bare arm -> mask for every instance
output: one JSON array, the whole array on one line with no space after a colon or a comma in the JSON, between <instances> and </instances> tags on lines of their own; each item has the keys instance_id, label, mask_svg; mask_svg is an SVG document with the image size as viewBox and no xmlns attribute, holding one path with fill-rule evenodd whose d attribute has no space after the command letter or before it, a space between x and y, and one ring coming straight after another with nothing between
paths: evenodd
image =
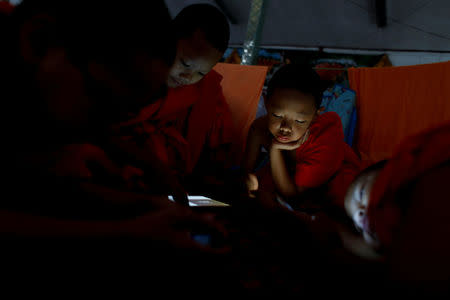
<instances>
[{"instance_id":1,"label":"bare arm","mask_svg":"<svg viewBox=\"0 0 450 300\"><path fill-rule=\"evenodd\" d=\"M256 165L257 159L260 152L260 148L264 141L264 136L263 129L261 125L263 119L261 118L255 121L252 125L249 131L247 139L244 157L243 166L245 172L249 173L253 172Z\"/></svg>"},{"instance_id":2,"label":"bare arm","mask_svg":"<svg viewBox=\"0 0 450 300\"><path fill-rule=\"evenodd\" d=\"M273 138L271 142L270 153L270 157L272 176L276 187L280 195L287 198L293 197L305 191L307 189L304 187L298 186L290 175L286 166L285 158L283 154L287 154L291 151L295 151L299 147L306 141L309 136L307 131L300 140L288 143L281 143L274 139Z\"/></svg>"},{"instance_id":3,"label":"bare arm","mask_svg":"<svg viewBox=\"0 0 450 300\"><path fill-rule=\"evenodd\" d=\"M166 187L168 191L173 195L176 201L182 204L188 205L188 202L185 190L180 183L178 179L166 164L156 158L158 157L150 152L152 151L143 150L133 143L112 139L110 142L114 146L116 150L125 155L133 162L143 165L146 168L147 172L151 172L158 175L161 184Z\"/></svg>"},{"instance_id":4,"label":"bare arm","mask_svg":"<svg viewBox=\"0 0 450 300\"><path fill-rule=\"evenodd\" d=\"M283 155L282 150L275 147L271 147L270 154L270 161L272 176L276 187L278 192L284 197L288 198L293 197L305 190L305 188L297 186L287 170L285 159Z\"/></svg>"},{"instance_id":5,"label":"bare arm","mask_svg":"<svg viewBox=\"0 0 450 300\"><path fill-rule=\"evenodd\" d=\"M258 180L256 176L253 172L256 166L257 161L261 146L265 143L266 135L265 119L266 118L262 117L253 122L248 134L244 157L243 164L242 162L244 180L247 188L247 192L250 197L254 197L254 192L258 190L259 188Z\"/></svg>"}]
</instances>

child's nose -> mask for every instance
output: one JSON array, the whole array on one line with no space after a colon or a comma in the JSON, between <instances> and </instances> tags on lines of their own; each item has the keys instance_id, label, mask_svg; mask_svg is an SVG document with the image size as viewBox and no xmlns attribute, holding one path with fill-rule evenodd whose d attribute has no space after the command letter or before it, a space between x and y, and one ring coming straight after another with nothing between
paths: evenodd
<instances>
[{"instance_id":1,"label":"child's nose","mask_svg":"<svg viewBox=\"0 0 450 300\"><path fill-rule=\"evenodd\" d=\"M181 73L180 76L181 77L184 79L189 80L193 79L192 78L192 74L191 73L183 72L185 73Z\"/></svg>"},{"instance_id":2,"label":"child's nose","mask_svg":"<svg viewBox=\"0 0 450 300\"><path fill-rule=\"evenodd\" d=\"M287 135L291 133L291 129L286 127L280 127L280 128L279 132L284 135Z\"/></svg>"},{"instance_id":3,"label":"child's nose","mask_svg":"<svg viewBox=\"0 0 450 300\"><path fill-rule=\"evenodd\" d=\"M292 127L290 123L290 122L283 120L280 126L280 130L289 131L293 128Z\"/></svg>"}]
</instances>

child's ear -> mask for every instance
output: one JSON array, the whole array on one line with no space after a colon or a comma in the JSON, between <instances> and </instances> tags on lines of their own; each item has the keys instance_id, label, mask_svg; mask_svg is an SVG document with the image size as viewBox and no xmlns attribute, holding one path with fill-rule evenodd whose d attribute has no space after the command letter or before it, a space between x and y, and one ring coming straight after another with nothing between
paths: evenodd
<instances>
[{"instance_id":1,"label":"child's ear","mask_svg":"<svg viewBox=\"0 0 450 300\"><path fill-rule=\"evenodd\" d=\"M44 57L50 47L55 46L56 42L56 24L55 19L45 14L41 14L33 17L22 25L20 32L20 51L24 60L29 63L37 63Z\"/></svg>"}]
</instances>

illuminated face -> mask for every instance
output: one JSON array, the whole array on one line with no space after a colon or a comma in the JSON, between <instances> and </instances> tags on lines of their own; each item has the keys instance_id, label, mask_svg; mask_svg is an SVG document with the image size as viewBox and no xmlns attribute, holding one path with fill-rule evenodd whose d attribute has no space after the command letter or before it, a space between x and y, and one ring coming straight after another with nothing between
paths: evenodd
<instances>
[{"instance_id":1,"label":"illuminated face","mask_svg":"<svg viewBox=\"0 0 450 300\"><path fill-rule=\"evenodd\" d=\"M345 198L345 209L348 216L352 218L356 228L361 232L364 232L365 223L367 216L367 211L372 187L379 172L379 170L375 170L363 174L357 177L354 182L350 185Z\"/></svg>"},{"instance_id":2,"label":"illuminated face","mask_svg":"<svg viewBox=\"0 0 450 300\"><path fill-rule=\"evenodd\" d=\"M318 113L318 111L315 105L313 96L301 92L294 89L287 89L282 88L276 89L266 103L268 114L268 128L276 140L281 143L288 143L297 141L303 136Z\"/></svg>"},{"instance_id":3,"label":"illuminated face","mask_svg":"<svg viewBox=\"0 0 450 300\"><path fill-rule=\"evenodd\" d=\"M223 55L223 53L216 49L206 40L203 32L199 30L195 31L191 37L180 39L177 43L177 53L175 61L169 73L167 84L170 88L174 88L186 85L194 84L201 80L206 74L210 72L213 67L219 62Z\"/></svg>"}]
</instances>

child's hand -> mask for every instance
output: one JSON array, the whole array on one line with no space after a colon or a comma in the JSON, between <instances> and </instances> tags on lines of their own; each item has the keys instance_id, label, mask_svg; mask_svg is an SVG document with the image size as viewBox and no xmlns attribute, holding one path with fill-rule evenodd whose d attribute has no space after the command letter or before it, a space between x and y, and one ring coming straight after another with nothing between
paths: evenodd
<instances>
[{"instance_id":1,"label":"child's hand","mask_svg":"<svg viewBox=\"0 0 450 300\"><path fill-rule=\"evenodd\" d=\"M121 170L112 162L101 148L91 144L71 144L65 146L56 153L57 159L55 165L50 169L58 176L81 178L90 178L93 176L91 166L99 167L109 175L120 177L121 175Z\"/></svg>"},{"instance_id":2,"label":"child's hand","mask_svg":"<svg viewBox=\"0 0 450 300\"><path fill-rule=\"evenodd\" d=\"M282 150L294 150L301 146L302 142L301 144L300 140L298 141L287 143L282 143L278 141L275 139L273 139L271 148L273 149Z\"/></svg>"},{"instance_id":3,"label":"child's hand","mask_svg":"<svg viewBox=\"0 0 450 300\"><path fill-rule=\"evenodd\" d=\"M214 215L210 214L202 214L193 212L191 209L176 205L172 205L168 207L137 218L126 223L122 228L126 235L133 235L140 238L147 238L164 243L168 245L182 249L199 251L219 254L229 252L229 247L225 242L228 236L227 232L222 224L214 220ZM222 240L224 243L218 247L214 247L210 245L203 245L194 240L193 234L197 232L201 232L214 238Z\"/></svg>"},{"instance_id":4,"label":"child's hand","mask_svg":"<svg viewBox=\"0 0 450 300\"><path fill-rule=\"evenodd\" d=\"M255 174L249 173L248 173L245 179L246 186L247 190L248 196L252 198L255 198L255 193L258 189L258 180Z\"/></svg>"},{"instance_id":5,"label":"child's hand","mask_svg":"<svg viewBox=\"0 0 450 300\"><path fill-rule=\"evenodd\" d=\"M168 184L169 191L173 197L174 201L177 203L187 206L189 206L189 202L188 200L187 193L176 177L174 176L173 175L172 179L169 179Z\"/></svg>"},{"instance_id":6,"label":"child's hand","mask_svg":"<svg viewBox=\"0 0 450 300\"><path fill-rule=\"evenodd\" d=\"M149 186L145 183L143 170L130 165L125 165L122 169L122 177L126 184L128 189L133 190L147 191L149 190Z\"/></svg>"},{"instance_id":7,"label":"child's hand","mask_svg":"<svg viewBox=\"0 0 450 300\"><path fill-rule=\"evenodd\" d=\"M293 142L287 143L282 143L278 141L274 138L272 140L272 146L271 144L272 149L285 150L294 150L298 148L308 139L309 135L309 130L298 140Z\"/></svg>"}]
</instances>

